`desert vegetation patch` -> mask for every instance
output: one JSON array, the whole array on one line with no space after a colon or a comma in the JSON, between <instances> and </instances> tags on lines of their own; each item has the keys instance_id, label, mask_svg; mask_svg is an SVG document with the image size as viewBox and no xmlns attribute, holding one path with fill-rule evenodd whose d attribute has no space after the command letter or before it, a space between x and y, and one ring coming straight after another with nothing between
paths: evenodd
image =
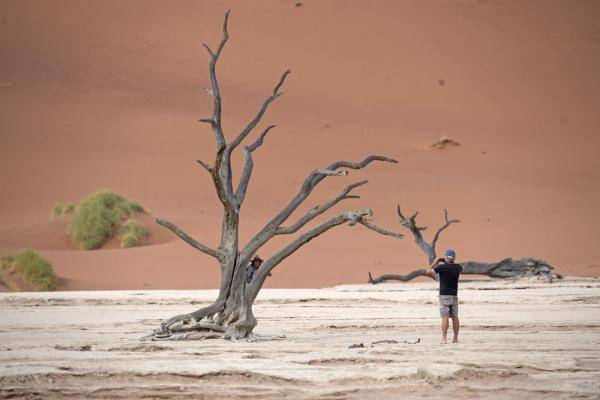
<instances>
[{"instance_id":1,"label":"desert vegetation patch","mask_svg":"<svg viewBox=\"0 0 600 400\"><path fill-rule=\"evenodd\" d=\"M0 258L0 284L10 290L15 291L52 291L56 289L57 278L50 263L46 259L36 252L32 250L27 250L20 253L5 255Z\"/></svg>"},{"instance_id":2,"label":"desert vegetation patch","mask_svg":"<svg viewBox=\"0 0 600 400\"><path fill-rule=\"evenodd\" d=\"M51 210L51 219L53 219L58 218L66 214L68 214L72 213L75 209L75 204L73 203L68 203L64 204L56 202L53 206Z\"/></svg>"},{"instance_id":3,"label":"desert vegetation patch","mask_svg":"<svg viewBox=\"0 0 600 400\"><path fill-rule=\"evenodd\" d=\"M67 226L67 236L73 247L82 250L91 250L99 248L109 239L118 235L121 248L128 248L142 245L148 234L147 230L135 215L147 212L140 203L132 201L110 189L100 189L83 198L79 204L68 203L64 205L60 203L55 203L52 208L52 218L58 218L70 214L71 218Z\"/></svg>"},{"instance_id":4,"label":"desert vegetation patch","mask_svg":"<svg viewBox=\"0 0 600 400\"><path fill-rule=\"evenodd\" d=\"M140 221L134 218L130 218L122 225L121 232L121 239L120 243L122 248L134 247L139 246L144 238L148 235L148 231L146 229Z\"/></svg>"}]
</instances>

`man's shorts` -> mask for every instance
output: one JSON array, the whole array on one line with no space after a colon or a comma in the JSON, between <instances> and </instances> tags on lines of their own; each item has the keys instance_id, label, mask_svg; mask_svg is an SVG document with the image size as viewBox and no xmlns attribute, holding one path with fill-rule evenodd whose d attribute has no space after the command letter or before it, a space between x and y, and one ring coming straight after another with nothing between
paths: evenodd
<instances>
[{"instance_id":1,"label":"man's shorts","mask_svg":"<svg viewBox=\"0 0 600 400\"><path fill-rule=\"evenodd\" d=\"M458 297L451 295L439 295L439 301L440 317L458 317Z\"/></svg>"}]
</instances>

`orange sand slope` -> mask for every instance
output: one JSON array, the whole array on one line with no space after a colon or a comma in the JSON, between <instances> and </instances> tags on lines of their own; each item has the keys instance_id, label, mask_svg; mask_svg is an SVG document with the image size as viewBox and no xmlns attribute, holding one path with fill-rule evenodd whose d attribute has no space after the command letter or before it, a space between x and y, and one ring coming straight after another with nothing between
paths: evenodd
<instances>
[{"instance_id":1,"label":"orange sand slope","mask_svg":"<svg viewBox=\"0 0 600 400\"><path fill-rule=\"evenodd\" d=\"M218 42L224 10L231 8L230 39L219 65L226 134L230 139L249 121L285 67L294 69L283 91L263 121L279 124L255 156L255 171L242 214L242 240L246 240L292 197L307 172L339 159L358 160L371 153L397 157L399 165L373 165L365 171L327 180L312 196L307 208L333 196L348 183L368 177L372 183L360 189L363 198L349 201L335 210L373 208L375 221L386 228L401 230L394 212L397 201L408 211L421 210L421 222L434 228L441 220L443 207L462 222L446 231L439 246L453 246L461 259L493 260L509 256L544 257L564 274L597 275L600 270L600 252L594 239L600 219L599 103L600 90L600 4L596 1L401 1L351 2L306 0L300 8L288 0L250 1L86 1L41 2L4 0L0 5L0 135L0 253L27 247L40 248L70 289L161 288L209 288L218 286L218 268L215 262L178 241L126 250L114 249L85 252L43 248L50 232L19 236L27 226L45 224L52 202L73 202L95 189L107 186L138 200L154 214L174 221L203 243L217 244L221 212L208 175L194 163L197 158L210 161L214 154L213 134L196 120L211 114L212 98L201 89L208 86L207 57L200 44ZM423 265L425 259L408 236L402 240L379 236L360 227L342 227L316 239L278 267L267 287L314 287L366 281L367 272L403 272ZM445 134L462 145L444 150L431 150L425 146ZM264 258L292 238L284 238L260 251Z\"/></svg>"}]
</instances>

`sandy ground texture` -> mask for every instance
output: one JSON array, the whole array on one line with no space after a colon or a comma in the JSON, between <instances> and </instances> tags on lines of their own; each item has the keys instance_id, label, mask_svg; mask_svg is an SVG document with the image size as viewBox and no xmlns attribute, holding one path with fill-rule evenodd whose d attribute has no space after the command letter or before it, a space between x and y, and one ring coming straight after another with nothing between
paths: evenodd
<instances>
[{"instance_id":1,"label":"sandy ground texture","mask_svg":"<svg viewBox=\"0 0 600 400\"><path fill-rule=\"evenodd\" d=\"M123 289L209 289L219 285L218 268L204 268L214 262L177 240L136 249L83 252L65 250L55 226L47 222L53 202L76 202L97 188L110 187L141 203L155 215L170 220L203 243L214 247L219 241L221 210L209 176L196 163L197 158L211 163L216 153L211 129L197 120L212 113L213 98L202 89L209 86L206 53L200 43L218 44L224 11L231 8L230 39L219 62L225 137L230 140L250 121L284 69L292 68L281 98L269 109L256 133L247 138L250 144L268 123L278 124L254 156L255 168L241 216L241 242L246 242L296 194L303 179L312 170L338 160L358 161L370 153L398 158L399 165L372 165L365 171L327 180L315 191L297 215L337 195L347 184L369 178L370 183L356 192L362 196L330 211L374 209L374 220L384 228L401 230L394 209L399 202L408 214L420 209L420 222L432 229L442 222L442 208L461 221L443 234L438 246L456 248L460 259L488 261L529 256L546 259L562 273L584 276L600 274L600 252L595 239L600 215L600 112L600 2L596 0L405 0L304 0L299 8L294 0L127 0L50 1L2 0L0 10L0 254L27 248L37 249L50 260L68 290ZM423 265L424 258L411 239L384 238L358 226L339 228L312 242L275 270L266 287L321 287L366 282L368 269L376 274L407 272ZM445 134L461 145L437 151L427 146ZM289 242L289 236L261 249L263 259ZM240 151L233 163L239 178L243 159Z\"/></svg>"},{"instance_id":2,"label":"sandy ground texture","mask_svg":"<svg viewBox=\"0 0 600 400\"><path fill-rule=\"evenodd\" d=\"M190 342L165 342L139 341L162 319L209 303L216 291L129 291L107 292L24 293L0 294L0 398L62 399L149 398L232 398L367 399L398 398L417 399L434 397L537 399L600 398L600 280L572 279L551 284L527 280L514 282L474 281L462 282L460 312L463 325L460 344L440 344L435 283L428 283L337 286L330 289L263 289L254 308L259 324L255 331L260 340L231 342L218 339Z\"/></svg>"}]
</instances>

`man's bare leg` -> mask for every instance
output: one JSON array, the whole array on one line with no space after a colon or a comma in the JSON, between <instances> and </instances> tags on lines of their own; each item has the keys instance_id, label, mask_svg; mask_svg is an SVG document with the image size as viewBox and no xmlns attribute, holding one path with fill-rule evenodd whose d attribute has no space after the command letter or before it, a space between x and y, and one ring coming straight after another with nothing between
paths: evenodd
<instances>
[{"instance_id":1,"label":"man's bare leg","mask_svg":"<svg viewBox=\"0 0 600 400\"><path fill-rule=\"evenodd\" d=\"M449 325L449 317L447 316L445 316L443 317L442 318L441 328L442 332L442 343L445 344L447 343L447 333Z\"/></svg>"},{"instance_id":2,"label":"man's bare leg","mask_svg":"<svg viewBox=\"0 0 600 400\"><path fill-rule=\"evenodd\" d=\"M453 316L452 319L452 324L454 336L453 339L453 343L458 343L458 337L460 326L459 319L457 316Z\"/></svg>"}]
</instances>

